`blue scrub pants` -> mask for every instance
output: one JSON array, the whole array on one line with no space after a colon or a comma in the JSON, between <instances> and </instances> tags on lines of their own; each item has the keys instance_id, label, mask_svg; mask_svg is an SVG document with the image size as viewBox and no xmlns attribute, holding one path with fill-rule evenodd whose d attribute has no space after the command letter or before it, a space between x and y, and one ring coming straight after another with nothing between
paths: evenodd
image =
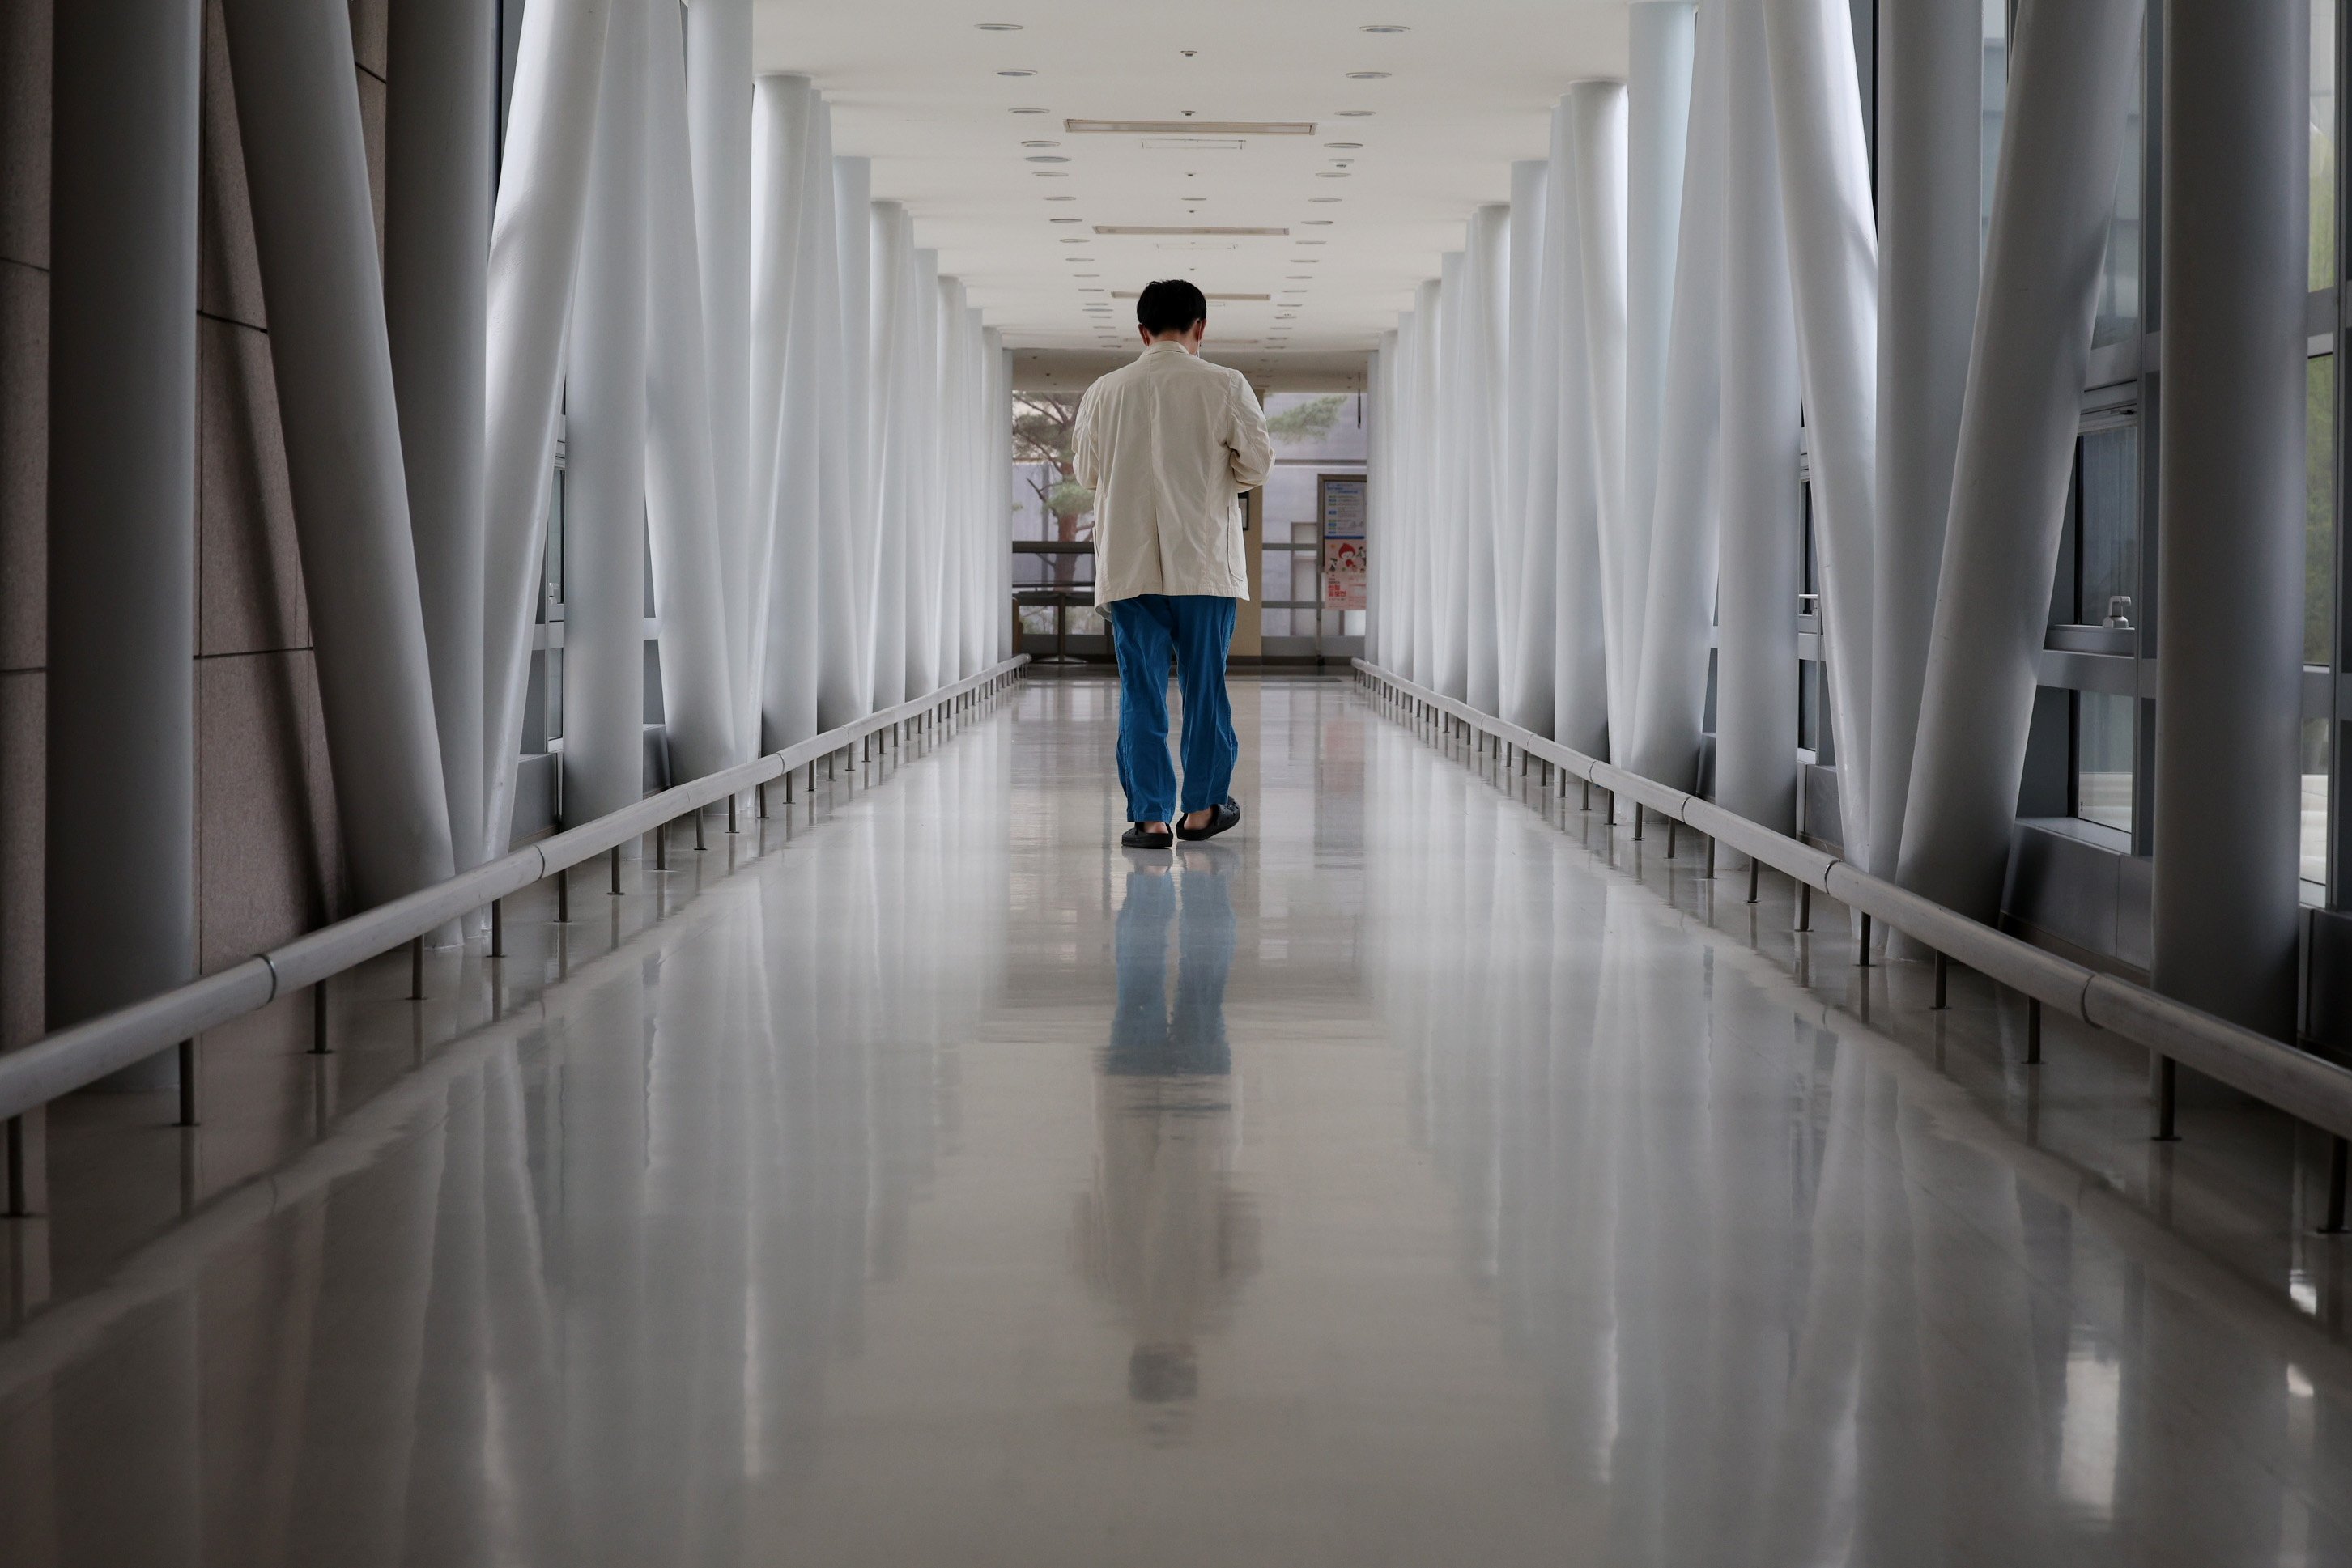
<instances>
[{"instance_id":1,"label":"blue scrub pants","mask_svg":"<svg viewBox=\"0 0 2352 1568\"><path fill-rule=\"evenodd\" d=\"M1226 801L1239 749L1225 685L1226 655L1234 623L1236 601L1223 596L1147 594L1114 601L1108 607L1121 681L1118 769L1131 822L1172 821L1179 813L1178 781L1169 746L1168 673L1172 651L1183 693L1181 812L1189 814Z\"/></svg>"}]
</instances>

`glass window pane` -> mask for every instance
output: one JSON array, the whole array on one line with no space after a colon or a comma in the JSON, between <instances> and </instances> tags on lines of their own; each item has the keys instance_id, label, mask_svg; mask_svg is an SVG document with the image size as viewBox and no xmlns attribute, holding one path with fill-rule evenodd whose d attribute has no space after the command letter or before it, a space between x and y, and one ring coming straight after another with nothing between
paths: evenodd
<instances>
[{"instance_id":1,"label":"glass window pane","mask_svg":"<svg viewBox=\"0 0 2352 1568\"><path fill-rule=\"evenodd\" d=\"M2127 696L2082 691L2076 695L2076 816L2127 832L2131 831L2134 758L2134 730L2137 702Z\"/></svg>"},{"instance_id":2,"label":"glass window pane","mask_svg":"<svg viewBox=\"0 0 2352 1568\"><path fill-rule=\"evenodd\" d=\"M2145 69L2136 72L2110 224L2094 335L2094 347L2125 340L2138 332L2140 314L2139 295L2142 227L2143 102Z\"/></svg>"},{"instance_id":3,"label":"glass window pane","mask_svg":"<svg viewBox=\"0 0 2352 1568\"><path fill-rule=\"evenodd\" d=\"M2305 663L2319 664L2330 664L2335 543L2335 440L2333 355L2320 355L2307 361L2307 468Z\"/></svg>"},{"instance_id":4,"label":"glass window pane","mask_svg":"<svg viewBox=\"0 0 2352 1568\"><path fill-rule=\"evenodd\" d=\"M2302 727L2300 875L2303 881L2324 883L2326 877L2330 724L2325 719L2305 720Z\"/></svg>"},{"instance_id":5,"label":"glass window pane","mask_svg":"<svg viewBox=\"0 0 2352 1568\"><path fill-rule=\"evenodd\" d=\"M2338 0L2311 0L2310 202L2310 288L2328 287L2335 281L2336 261L2335 180L2335 9Z\"/></svg>"},{"instance_id":6,"label":"glass window pane","mask_svg":"<svg viewBox=\"0 0 2352 1568\"><path fill-rule=\"evenodd\" d=\"M2005 106L2007 66L2007 0L1983 0L1981 12L1982 61L1980 75L1981 113L1980 162L1980 254L1989 236L1990 220Z\"/></svg>"},{"instance_id":7,"label":"glass window pane","mask_svg":"<svg viewBox=\"0 0 2352 1568\"><path fill-rule=\"evenodd\" d=\"M2135 626L2139 623L2136 602L2117 603L2117 600L2131 601L2138 589L2138 431L2135 425L2085 434L2081 442L2081 577L2077 614L2084 624L2101 624L2116 616Z\"/></svg>"}]
</instances>

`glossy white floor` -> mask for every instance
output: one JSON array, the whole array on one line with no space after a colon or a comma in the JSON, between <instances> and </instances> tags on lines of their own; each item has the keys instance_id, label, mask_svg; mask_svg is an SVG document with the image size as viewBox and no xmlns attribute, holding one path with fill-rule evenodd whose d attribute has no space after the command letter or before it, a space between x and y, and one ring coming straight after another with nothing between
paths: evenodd
<instances>
[{"instance_id":1,"label":"glossy white floor","mask_svg":"<svg viewBox=\"0 0 2352 1568\"><path fill-rule=\"evenodd\" d=\"M308 1058L302 998L207 1043L208 1124L183 1134L148 1100L83 1096L56 1118L53 1214L8 1229L12 1334L0 1341L0 1563L39 1563L2291 1564L2352 1561L2352 1387L2341 1240L2313 1234L2315 1139L2242 1107L2192 1105L2184 1144L2147 1143L2140 1062L2108 1043L2053 1030L2044 1067L2021 1065L2021 1018L1960 977L1952 1010L1931 1014L1918 967L1855 971L1832 907L1800 938L1783 890L1702 881L1696 845L1678 857L1384 720L1348 685L1304 680L1239 684L1241 833L1183 857L1125 855L1108 768L1114 692L1099 681L1035 681L938 747L692 853L614 900L583 873L568 929L519 906L504 969L444 956L420 1008L390 966L339 994L339 1051Z\"/></svg>"}]
</instances>

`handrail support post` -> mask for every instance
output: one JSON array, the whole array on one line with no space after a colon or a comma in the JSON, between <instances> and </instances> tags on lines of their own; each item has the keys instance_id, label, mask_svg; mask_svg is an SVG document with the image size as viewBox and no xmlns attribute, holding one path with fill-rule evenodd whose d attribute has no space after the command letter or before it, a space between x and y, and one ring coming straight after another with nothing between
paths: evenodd
<instances>
[{"instance_id":1,"label":"handrail support post","mask_svg":"<svg viewBox=\"0 0 2352 1568\"><path fill-rule=\"evenodd\" d=\"M2153 1107L2151 1140L2160 1142L2178 1141L2178 1063L2173 1058L2158 1054L2151 1056Z\"/></svg>"},{"instance_id":2,"label":"handrail support post","mask_svg":"<svg viewBox=\"0 0 2352 1568\"><path fill-rule=\"evenodd\" d=\"M199 1125L201 1108L200 1080L200 1056L197 1039L191 1038L180 1041L176 1048L179 1081L178 1089L178 1125L184 1127Z\"/></svg>"},{"instance_id":3,"label":"handrail support post","mask_svg":"<svg viewBox=\"0 0 2352 1568\"><path fill-rule=\"evenodd\" d=\"M2335 1134L2330 1141L2328 1184L2325 1221L2320 1228L2323 1234L2336 1235L2344 1233L2347 1228L2347 1178L2352 1176L2352 1139ZM12 1185L15 1173L12 1166Z\"/></svg>"}]
</instances>

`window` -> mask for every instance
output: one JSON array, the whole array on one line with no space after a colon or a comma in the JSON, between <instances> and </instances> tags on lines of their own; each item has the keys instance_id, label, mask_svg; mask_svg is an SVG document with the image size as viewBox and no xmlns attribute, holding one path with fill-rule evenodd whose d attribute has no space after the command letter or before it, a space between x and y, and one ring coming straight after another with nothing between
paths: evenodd
<instances>
[{"instance_id":1,"label":"window","mask_svg":"<svg viewBox=\"0 0 2352 1568\"><path fill-rule=\"evenodd\" d=\"M2138 430L2135 423L2084 434L2078 447L2079 471L2075 624L2103 625L2113 620L2137 626L2139 476Z\"/></svg>"},{"instance_id":2,"label":"window","mask_svg":"<svg viewBox=\"0 0 2352 1568\"><path fill-rule=\"evenodd\" d=\"M2336 110L2335 100L2336 0L2311 0L2309 193L2310 196L2310 288L2320 289L2333 286L2336 273Z\"/></svg>"},{"instance_id":3,"label":"window","mask_svg":"<svg viewBox=\"0 0 2352 1568\"><path fill-rule=\"evenodd\" d=\"M2075 729L2073 816L2127 832L2132 830L2136 714L2138 702L2133 697L2085 691L2074 693Z\"/></svg>"},{"instance_id":4,"label":"window","mask_svg":"<svg viewBox=\"0 0 2352 1568\"><path fill-rule=\"evenodd\" d=\"M2142 242L2145 70L2136 71L2109 228L2093 338L2094 349L2134 339L2139 330Z\"/></svg>"}]
</instances>

